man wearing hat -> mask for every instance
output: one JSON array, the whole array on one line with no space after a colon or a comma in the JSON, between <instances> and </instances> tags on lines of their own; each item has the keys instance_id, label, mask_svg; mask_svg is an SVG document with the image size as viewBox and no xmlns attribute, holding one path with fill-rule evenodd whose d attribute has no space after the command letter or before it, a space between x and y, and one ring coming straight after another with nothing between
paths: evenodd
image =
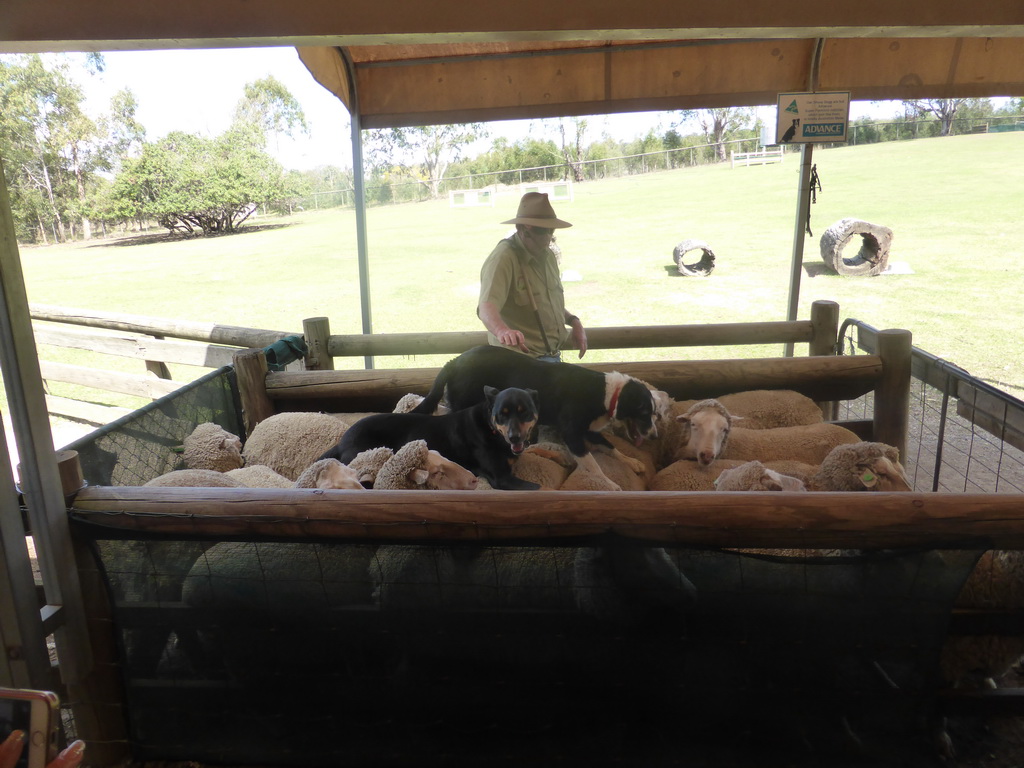
<instances>
[{"instance_id":1,"label":"man wearing hat","mask_svg":"<svg viewBox=\"0 0 1024 768\"><path fill-rule=\"evenodd\" d=\"M575 346L581 359L587 350L586 333L579 318L566 311L558 264L550 246L555 229L571 227L570 223L557 218L546 193L530 192L523 195L515 218L501 223L516 225L516 232L498 243L481 268L481 287L477 313L487 329L489 344L511 348L540 359L559 360L562 348Z\"/></svg>"}]
</instances>

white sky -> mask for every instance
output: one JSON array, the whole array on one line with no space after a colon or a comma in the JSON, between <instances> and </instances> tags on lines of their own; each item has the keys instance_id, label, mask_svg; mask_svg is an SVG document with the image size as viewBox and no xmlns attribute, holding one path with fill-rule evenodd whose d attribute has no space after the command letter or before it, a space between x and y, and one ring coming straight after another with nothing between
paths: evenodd
<instances>
[{"instance_id":1,"label":"white sky","mask_svg":"<svg viewBox=\"0 0 1024 768\"><path fill-rule=\"evenodd\" d=\"M78 78L87 95L87 108L94 115L108 110L112 93L128 86L138 99L137 119L147 128L147 139L154 142L174 130L213 137L225 131L246 84L271 74L283 83L302 105L312 134L293 140L282 138L277 146L268 148L287 169L305 170L324 164L351 168L351 156L348 112L339 100L313 79L291 47L284 48L105 52L106 71L91 77L81 70ZM672 113L650 112L588 117L591 141L606 133L619 141L644 136L651 127L659 133L672 126ZM505 135L513 142L531 134L531 120L489 122L490 137L477 148L482 152L489 148L492 137ZM867 114L893 114L893 104L873 105L865 101L851 104L851 120ZM758 114L770 125L774 125L775 108L761 107Z\"/></svg>"}]
</instances>

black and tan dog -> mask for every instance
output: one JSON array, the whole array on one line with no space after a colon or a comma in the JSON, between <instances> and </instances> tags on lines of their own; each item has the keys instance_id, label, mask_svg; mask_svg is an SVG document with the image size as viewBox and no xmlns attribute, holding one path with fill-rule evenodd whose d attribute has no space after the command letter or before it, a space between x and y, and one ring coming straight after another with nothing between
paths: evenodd
<instances>
[{"instance_id":1,"label":"black and tan dog","mask_svg":"<svg viewBox=\"0 0 1024 768\"><path fill-rule=\"evenodd\" d=\"M539 485L515 477L511 470L511 461L525 449L537 424L538 414L535 392L520 388L506 388L500 391L493 387L481 386L479 400L468 407L437 416L429 415L433 409L424 413L392 413L367 416L354 423L344 434L338 443L319 458L335 458L347 465L362 451L383 446L396 451L410 441L424 439L428 447L485 479L496 489L511 490L537 490Z\"/></svg>"},{"instance_id":2,"label":"black and tan dog","mask_svg":"<svg viewBox=\"0 0 1024 768\"><path fill-rule=\"evenodd\" d=\"M426 398L414 409L413 413L432 413L444 395L452 409L467 407L479 401L483 386L527 388L538 392L539 422L557 429L570 450L587 470L604 475L585 443L599 446L613 453L639 474L645 470L642 463L619 452L600 432L613 418L623 422L631 439L636 443L656 435L654 420L655 405L651 392L643 383L618 372L604 373L568 363L539 361L505 348L493 346L480 346L471 349L444 365Z\"/></svg>"}]
</instances>

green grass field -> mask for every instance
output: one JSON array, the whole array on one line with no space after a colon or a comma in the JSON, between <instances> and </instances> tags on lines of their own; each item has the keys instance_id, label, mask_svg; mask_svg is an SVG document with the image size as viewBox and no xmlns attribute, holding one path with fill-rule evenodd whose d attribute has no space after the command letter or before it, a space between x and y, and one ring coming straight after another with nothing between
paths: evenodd
<instances>
[{"instance_id":1,"label":"green grass field","mask_svg":"<svg viewBox=\"0 0 1024 768\"><path fill-rule=\"evenodd\" d=\"M841 318L853 317L880 328L908 328L916 345L1016 395L1024 393L1022 288L1024 284L1024 133L1003 133L818 150L813 154L822 186L810 213L813 236L806 238L798 317L807 319L812 300L838 301ZM782 165L731 169L728 164L578 184L573 201L555 204L558 214L576 226L559 233L563 270L577 271L582 279L565 283L567 306L589 326L766 321L786 319L796 214L799 154L791 154ZM334 333L359 333L361 320L353 211L326 211L258 222L267 228L231 236L138 244L126 240L21 249L29 302L299 332L305 317L328 316ZM498 223L515 215L518 191L499 193L495 208L450 208L446 200L371 209L368 213L372 323L376 332L478 330L475 308L480 263L509 228ZM820 274L819 237L827 227L846 216L888 226L895 232L889 263L907 267L910 273L866 278ZM687 349L589 353L587 361L778 355L782 345L715 350ZM687 237L706 241L717 254L717 268L708 279L674 275L672 248ZM445 358L381 359L379 367L429 366ZM41 358L79 363L73 353L41 346ZM124 360L115 366L141 373L141 362ZM102 401L133 405L137 400L113 397ZM82 397L68 387L56 394Z\"/></svg>"}]
</instances>

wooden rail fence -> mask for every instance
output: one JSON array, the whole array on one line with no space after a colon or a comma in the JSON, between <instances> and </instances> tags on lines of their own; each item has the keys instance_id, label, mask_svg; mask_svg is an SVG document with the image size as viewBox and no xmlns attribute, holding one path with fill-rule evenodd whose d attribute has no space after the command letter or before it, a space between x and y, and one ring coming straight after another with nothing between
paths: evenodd
<instances>
[{"instance_id":1,"label":"wooden rail fence","mask_svg":"<svg viewBox=\"0 0 1024 768\"><path fill-rule=\"evenodd\" d=\"M143 363L138 374L57 362L40 360L41 376L47 382L69 383L107 392L153 399L166 395L188 382L172 380L168 364L186 365L204 369L215 369L231 363L233 354L242 349L265 347L292 333L232 326L37 304L31 304L30 311L37 345L82 350L119 357L136 359ZM47 394L48 413L96 424L106 424L130 411L126 408Z\"/></svg>"},{"instance_id":2,"label":"wooden rail fence","mask_svg":"<svg viewBox=\"0 0 1024 768\"><path fill-rule=\"evenodd\" d=\"M264 348L295 332L249 328L219 324L32 304L30 310L37 345L80 350L138 360L143 364L138 374L41 360L41 375L46 382L69 383L111 393L155 399L171 393L187 381L172 380L168 364L214 369L230 364L238 351ZM641 349L657 347L712 346L809 343L809 355L834 355L838 329L838 304L826 301L813 304L810 320L755 323L588 328L590 349ZM336 358L457 354L487 341L484 330L462 332L331 335L328 318L318 317L303 320L303 334L310 352L302 363L289 369L334 370ZM101 425L126 414L130 409L83 400L47 395L49 413Z\"/></svg>"}]
</instances>

